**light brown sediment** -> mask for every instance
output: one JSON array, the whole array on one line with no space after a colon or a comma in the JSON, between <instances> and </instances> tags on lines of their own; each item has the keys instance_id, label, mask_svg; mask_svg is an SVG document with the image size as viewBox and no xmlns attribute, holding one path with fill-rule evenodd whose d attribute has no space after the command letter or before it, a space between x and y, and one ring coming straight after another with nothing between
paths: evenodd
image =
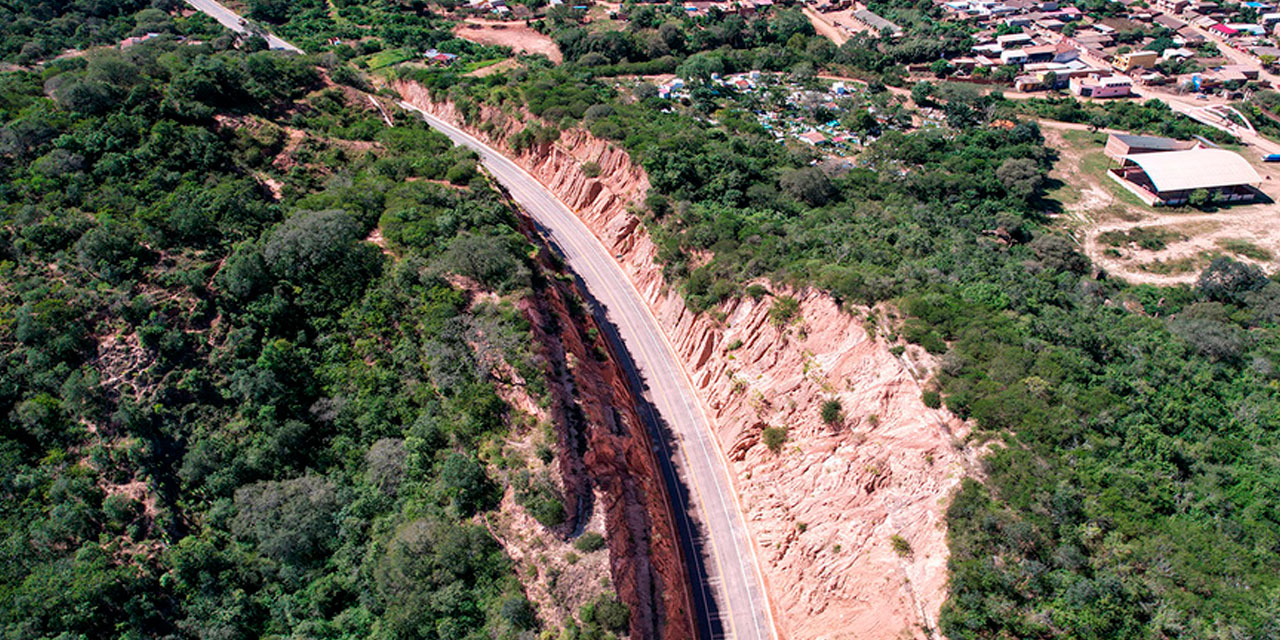
<instances>
[{"instance_id":1,"label":"light brown sediment","mask_svg":"<svg viewBox=\"0 0 1280 640\"><path fill-rule=\"evenodd\" d=\"M936 637L937 614L946 595L947 561L945 510L948 499L978 454L960 445L969 426L945 410L925 407L913 367L925 374L934 362L913 346L900 358L863 327L869 309L843 309L828 295L817 290L771 287L773 296L732 300L702 314L691 313L677 289L664 280L655 244L634 211L650 188L647 177L626 152L579 129L565 130L555 143L515 152L505 141L523 128L530 117L482 106L474 121L491 123L483 129L468 125L450 102L435 101L418 85L402 82L395 85L406 101L464 129L512 158L571 208L616 258L664 330L711 419L756 547L780 637L798 639ZM768 312L776 297L790 295L799 301L798 321L783 328L770 324ZM787 428L788 441L776 455L761 444L761 433L766 426ZM819 416L823 402L839 400L845 416L839 425L826 425ZM910 545L910 553L895 552L891 539L899 535ZM599 167L599 175L590 178L581 167L591 161Z\"/></svg>"}]
</instances>

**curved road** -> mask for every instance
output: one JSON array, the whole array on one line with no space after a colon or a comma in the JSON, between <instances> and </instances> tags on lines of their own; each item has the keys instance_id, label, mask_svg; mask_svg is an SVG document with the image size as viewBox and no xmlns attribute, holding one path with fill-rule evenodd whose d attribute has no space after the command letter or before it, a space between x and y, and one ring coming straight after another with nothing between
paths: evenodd
<instances>
[{"instance_id":1,"label":"curved road","mask_svg":"<svg viewBox=\"0 0 1280 640\"><path fill-rule=\"evenodd\" d=\"M704 634L746 640L772 640L776 636L754 550L728 476L728 464L714 439L707 418L678 359L656 320L624 272L585 224L531 175L496 150L451 125L403 101L400 106L417 112L432 126L454 141L475 151L493 175L508 189L511 195L550 235L572 270L581 277L592 296L606 309L607 318L615 327L647 385L647 397L657 409L679 446L671 455L698 508L695 514L676 514L677 519L691 515L697 519L706 538L704 568L710 579L695 585L695 601L712 589L719 620L698 620ZM705 613L706 607L694 606Z\"/></svg>"},{"instance_id":2,"label":"curved road","mask_svg":"<svg viewBox=\"0 0 1280 640\"><path fill-rule=\"evenodd\" d=\"M249 33L248 23L242 23L242 17L224 6L215 0L186 0L186 2L196 9L213 18L229 30L242 34ZM299 54L304 53L301 49L271 33L260 31L267 41L270 49L291 51Z\"/></svg>"}]
</instances>

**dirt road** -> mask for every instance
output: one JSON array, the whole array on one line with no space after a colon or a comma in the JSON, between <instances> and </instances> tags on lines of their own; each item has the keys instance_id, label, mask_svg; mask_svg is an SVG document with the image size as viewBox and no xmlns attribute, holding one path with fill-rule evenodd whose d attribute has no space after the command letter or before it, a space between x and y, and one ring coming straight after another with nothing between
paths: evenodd
<instances>
[{"instance_id":1,"label":"dirt road","mask_svg":"<svg viewBox=\"0 0 1280 640\"><path fill-rule=\"evenodd\" d=\"M823 36L833 41L836 46L841 46L850 38L843 31L831 23L823 16L810 7L804 7L802 10L809 19L818 34Z\"/></svg>"}]
</instances>

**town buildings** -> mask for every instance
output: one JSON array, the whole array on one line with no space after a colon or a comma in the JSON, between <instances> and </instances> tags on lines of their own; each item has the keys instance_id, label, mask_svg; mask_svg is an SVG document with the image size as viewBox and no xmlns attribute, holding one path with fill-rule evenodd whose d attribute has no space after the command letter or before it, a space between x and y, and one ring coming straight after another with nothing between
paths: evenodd
<instances>
[{"instance_id":1,"label":"town buildings","mask_svg":"<svg viewBox=\"0 0 1280 640\"><path fill-rule=\"evenodd\" d=\"M1092 74L1082 78L1071 78L1069 85L1071 90L1076 96L1091 98L1109 98L1126 97L1130 95L1132 91L1133 82L1129 77L1117 75L1104 76L1100 74Z\"/></svg>"}]
</instances>

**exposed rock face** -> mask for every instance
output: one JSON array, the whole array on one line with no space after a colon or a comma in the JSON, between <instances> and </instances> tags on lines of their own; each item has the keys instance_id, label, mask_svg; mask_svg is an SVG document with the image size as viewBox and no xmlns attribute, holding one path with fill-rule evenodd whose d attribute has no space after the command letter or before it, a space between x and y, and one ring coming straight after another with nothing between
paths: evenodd
<instances>
[{"instance_id":1,"label":"exposed rock face","mask_svg":"<svg viewBox=\"0 0 1280 640\"><path fill-rule=\"evenodd\" d=\"M592 319L575 299L579 296L572 283L551 279L522 308L549 364L553 403L550 414L557 433L560 473L564 483L569 520L565 529L575 531L595 511L603 514L610 559L610 571L620 599L632 609L630 638L693 638L691 594L665 486L651 447L647 428L636 413L636 397ZM554 267L544 258L544 270L552 272ZM537 241L532 228L523 231Z\"/></svg>"},{"instance_id":2,"label":"exposed rock face","mask_svg":"<svg viewBox=\"0 0 1280 640\"><path fill-rule=\"evenodd\" d=\"M653 241L627 206L640 201L650 185L643 171L623 152L581 130L565 131L556 143L516 154L503 141L525 124L488 106L479 113L487 131L466 127L472 134L505 151L572 208L614 254L666 332L712 420L720 446L730 460L736 488L752 533L780 636L796 640L845 638L867 640L936 636L936 618L945 596L947 550L944 513L947 499L977 455L954 446L968 431L966 424L944 410L927 409L909 366L863 328L863 313L843 313L829 296L812 290L785 292L800 300L800 321L782 329L768 323L769 297L728 302L711 312L695 315L686 308L678 291L664 282ZM402 82L395 87L412 104L462 127L466 124L450 103L435 102L417 85ZM760 443L766 426L788 428L789 439L777 455ZM833 398L842 404L845 419L834 427L821 422L821 404ZM601 174L589 179L580 169L585 162L596 162ZM908 354L927 367L929 358L914 348ZM895 551L894 536L906 541Z\"/></svg>"}]
</instances>

